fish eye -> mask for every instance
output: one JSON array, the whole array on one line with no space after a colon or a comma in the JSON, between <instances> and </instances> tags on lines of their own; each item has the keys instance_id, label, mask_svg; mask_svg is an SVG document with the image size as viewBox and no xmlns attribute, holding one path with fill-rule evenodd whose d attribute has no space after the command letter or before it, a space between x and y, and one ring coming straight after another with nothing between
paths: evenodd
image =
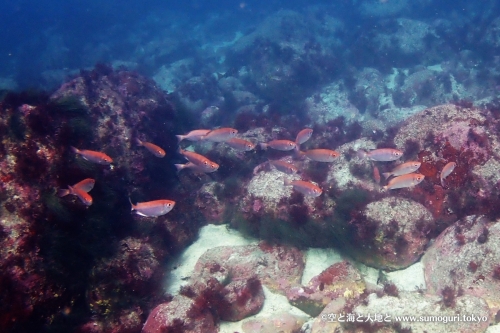
<instances>
[{"instance_id":1,"label":"fish eye","mask_svg":"<svg viewBox=\"0 0 500 333\"><path fill-rule=\"evenodd\" d=\"M208 163L207 161L204 161L204 164L205 166L209 164Z\"/></svg>"}]
</instances>

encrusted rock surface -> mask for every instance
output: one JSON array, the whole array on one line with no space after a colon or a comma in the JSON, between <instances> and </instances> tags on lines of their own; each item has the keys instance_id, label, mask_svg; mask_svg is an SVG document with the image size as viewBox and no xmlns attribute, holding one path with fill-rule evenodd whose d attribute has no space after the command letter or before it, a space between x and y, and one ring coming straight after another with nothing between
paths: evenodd
<instances>
[{"instance_id":1,"label":"encrusted rock surface","mask_svg":"<svg viewBox=\"0 0 500 333\"><path fill-rule=\"evenodd\" d=\"M188 313L193 305L194 301L186 297L179 295L174 298L171 302L161 304L154 308L146 321L142 330L142 333L156 333L172 331L179 331L189 333L197 333L199 332L214 333L218 332L213 318L210 312L206 311L195 318L190 319Z\"/></svg>"},{"instance_id":2,"label":"encrusted rock surface","mask_svg":"<svg viewBox=\"0 0 500 333\"><path fill-rule=\"evenodd\" d=\"M345 261L334 264L326 269L318 275L312 278L306 286L292 287L287 293L287 297L290 303L312 316L317 316L328 304L334 300L341 302L350 299L359 297L363 292L365 288L365 284L356 268L352 266L349 262Z\"/></svg>"},{"instance_id":3,"label":"encrusted rock surface","mask_svg":"<svg viewBox=\"0 0 500 333\"><path fill-rule=\"evenodd\" d=\"M395 196L391 196L369 203L363 211L364 217L353 222L360 241L354 251L354 256L360 261L370 266L388 270L403 269L416 262L424 252L425 248L429 241L428 236L420 231L421 226L433 222L433 218L430 212L421 204L415 201ZM367 237L366 232L371 232L373 237L371 242L367 243L361 241Z\"/></svg>"},{"instance_id":4,"label":"encrusted rock surface","mask_svg":"<svg viewBox=\"0 0 500 333\"><path fill-rule=\"evenodd\" d=\"M240 246L226 246L213 248L205 252L199 259L195 267L192 279L195 280L201 277L212 268L212 272L217 272L221 267L228 270L231 277L239 279L247 279L256 275L267 287L275 292L285 294L288 287L300 283L300 279L304 268L304 260L302 252L295 248L284 246L273 246L262 243L258 246L256 245Z\"/></svg>"},{"instance_id":5,"label":"encrusted rock surface","mask_svg":"<svg viewBox=\"0 0 500 333\"><path fill-rule=\"evenodd\" d=\"M493 318L500 309L500 224L498 220L491 222L483 216L468 216L449 227L438 236L435 241L422 258L428 292L437 295L441 295L445 289L450 289L455 293L459 292L483 298L490 308L490 313Z\"/></svg>"}]
</instances>

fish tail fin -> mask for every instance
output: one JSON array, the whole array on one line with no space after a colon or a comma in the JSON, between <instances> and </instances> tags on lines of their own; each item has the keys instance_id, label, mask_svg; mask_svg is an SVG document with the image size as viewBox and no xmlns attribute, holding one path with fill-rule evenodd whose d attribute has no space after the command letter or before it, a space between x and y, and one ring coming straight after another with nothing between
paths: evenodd
<instances>
[{"instance_id":1,"label":"fish tail fin","mask_svg":"<svg viewBox=\"0 0 500 333\"><path fill-rule=\"evenodd\" d=\"M77 154L81 151L77 148L73 146L70 146L70 147L72 151L73 152Z\"/></svg>"},{"instance_id":2,"label":"fish tail fin","mask_svg":"<svg viewBox=\"0 0 500 333\"><path fill-rule=\"evenodd\" d=\"M179 144L182 140L186 139L185 138L185 135L176 135L176 137L178 141Z\"/></svg>"},{"instance_id":3,"label":"fish tail fin","mask_svg":"<svg viewBox=\"0 0 500 333\"><path fill-rule=\"evenodd\" d=\"M387 191L388 190L388 186L384 186L380 189L383 191Z\"/></svg>"},{"instance_id":4,"label":"fish tail fin","mask_svg":"<svg viewBox=\"0 0 500 333\"><path fill-rule=\"evenodd\" d=\"M266 150L268 145L266 144L268 143L261 143L259 144L261 148L261 149Z\"/></svg>"},{"instance_id":5,"label":"fish tail fin","mask_svg":"<svg viewBox=\"0 0 500 333\"><path fill-rule=\"evenodd\" d=\"M444 189L446 185L445 186L445 182L443 178L440 179L441 185Z\"/></svg>"},{"instance_id":6,"label":"fish tail fin","mask_svg":"<svg viewBox=\"0 0 500 333\"><path fill-rule=\"evenodd\" d=\"M142 146L143 146L143 142L138 138L136 138L135 141L137 145Z\"/></svg>"},{"instance_id":7,"label":"fish tail fin","mask_svg":"<svg viewBox=\"0 0 500 333\"><path fill-rule=\"evenodd\" d=\"M290 180L285 178L284 181L284 186L288 186L291 185L291 181Z\"/></svg>"},{"instance_id":8,"label":"fish tail fin","mask_svg":"<svg viewBox=\"0 0 500 333\"><path fill-rule=\"evenodd\" d=\"M365 159L367 155L367 152L364 150L361 149L357 151L357 154L358 158L363 159Z\"/></svg>"},{"instance_id":9,"label":"fish tail fin","mask_svg":"<svg viewBox=\"0 0 500 333\"><path fill-rule=\"evenodd\" d=\"M68 189L59 189L57 192L57 196L59 197L63 197L68 195L70 194L70 190Z\"/></svg>"},{"instance_id":10,"label":"fish tail fin","mask_svg":"<svg viewBox=\"0 0 500 333\"><path fill-rule=\"evenodd\" d=\"M174 165L176 168L177 173L178 173L185 168L186 168L186 164L174 164Z\"/></svg>"},{"instance_id":11,"label":"fish tail fin","mask_svg":"<svg viewBox=\"0 0 500 333\"><path fill-rule=\"evenodd\" d=\"M386 179L387 179L391 176L391 172L384 172L386 173L382 173L382 176Z\"/></svg>"},{"instance_id":12,"label":"fish tail fin","mask_svg":"<svg viewBox=\"0 0 500 333\"><path fill-rule=\"evenodd\" d=\"M134 205L132 202L130 197L128 197L129 202L131 206L131 211L134 211L135 210Z\"/></svg>"},{"instance_id":13,"label":"fish tail fin","mask_svg":"<svg viewBox=\"0 0 500 333\"><path fill-rule=\"evenodd\" d=\"M294 149L294 157L298 159L300 159L304 158L305 154L305 153L301 151L299 146L298 143Z\"/></svg>"}]
</instances>

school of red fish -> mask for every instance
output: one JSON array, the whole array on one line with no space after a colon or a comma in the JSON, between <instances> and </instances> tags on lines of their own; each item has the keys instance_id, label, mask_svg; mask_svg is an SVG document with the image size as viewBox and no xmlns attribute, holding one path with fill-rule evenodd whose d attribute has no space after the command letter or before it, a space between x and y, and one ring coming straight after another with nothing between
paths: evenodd
<instances>
[{"instance_id":1,"label":"school of red fish","mask_svg":"<svg viewBox=\"0 0 500 333\"><path fill-rule=\"evenodd\" d=\"M293 152L295 158L306 159L317 162L332 162L341 155L337 151L321 148L301 151L299 146L311 138L313 130L306 127L297 134L295 141L287 140L274 140L259 144L262 149L272 149ZM200 129L194 130L184 135L177 135L178 143L184 140L193 142L204 141L223 143L238 151L245 152L255 149L256 144L247 140L236 137L238 130L231 128L219 128L215 129ZM394 189L412 187L422 182L425 176L416 172L422 164L418 161L409 161L397 165L393 170L382 174L387 181L387 185L383 186L381 190L390 190ZM185 169L203 173L210 173L218 170L219 165L202 155L192 151L184 150L179 147L178 151L188 162L184 164L174 164L178 172ZM373 163L395 161L403 157L403 151L391 148L382 148L369 151L361 150L357 153L359 158L372 161L374 179L378 185L381 179L378 167ZM144 217L157 217L168 213L175 207L175 201L163 199L133 204L129 197L131 210ZM61 197L68 195L75 195L85 206L90 206L93 200L89 193L95 185L95 179L87 178L65 189L58 190L57 195ZM305 196L316 197L322 195L322 189L314 183L309 181L284 179L284 186L290 186ZM113 164L113 159L102 152L79 149L71 146L73 152L89 162L105 165ZM294 164L279 160L270 160L267 162L277 170L286 174L296 174L299 170ZM136 144L145 148L156 157L161 158L165 157L165 151L160 147L152 143L136 139ZM456 166L456 162L449 162L443 168L440 174L441 185L445 187L445 178L451 174Z\"/></svg>"}]
</instances>

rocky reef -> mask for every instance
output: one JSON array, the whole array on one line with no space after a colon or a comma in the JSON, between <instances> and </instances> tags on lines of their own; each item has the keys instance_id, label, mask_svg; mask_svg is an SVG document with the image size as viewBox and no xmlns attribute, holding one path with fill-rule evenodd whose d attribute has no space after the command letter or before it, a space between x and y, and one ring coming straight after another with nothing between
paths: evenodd
<instances>
[{"instance_id":1,"label":"rocky reef","mask_svg":"<svg viewBox=\"0 0 500 333\"><path fill-rule=\"evenodd\" d=\"M170 165L139 148L134 141L136 137L156 142L168 151L169 159L173 158L175 147L174 125L179 123L174 106L152 81L131 72L114 70L105 66L97 66L93 71L84 71L51 95L36 93L10 93L3 97L1 104L0 187L1 213L1 283L1 331L21 332L35 330L43 325L79 328L79 332L137 332L152 307L165 298L160 290L164 272L162 268L166 258L184 248L194 237L201 216L189 210L189 199L180 204L172 215L154 220L131 214L128 197L141 201L164 197L172 197L175 192L175 172ZM95 179L95 186L91 193L93 200L92 206L84 206L76 196L57 197L57 190L89 177ZM104 152L113 157L113 165L95 165L72 153L71 146ZM188 193L179 188L178 195L189 197Z\"/></svg>"}]
</instances>

